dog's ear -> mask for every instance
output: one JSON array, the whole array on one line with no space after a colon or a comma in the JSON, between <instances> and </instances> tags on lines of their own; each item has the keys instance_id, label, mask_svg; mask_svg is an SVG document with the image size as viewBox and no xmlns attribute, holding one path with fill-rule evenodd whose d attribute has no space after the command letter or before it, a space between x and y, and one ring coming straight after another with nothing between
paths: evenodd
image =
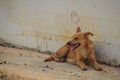
<instances>
[{"instance_id":1,"label":"dog's ear","mask_svg":"<svg viewBox=\"0 0 120 80\"><path fill-rule=\"evenodd\" d=\"M81 32L81 31L80 27L77 27L76 32L76 33Z\"/></svg>"},{"instance_id":2,"label":"dog's ear","mask_svg":"<svg viewBox=\"0 0 120 80\"><path fill-rule=\"evenodd\" d=\"M94 34L90 32L87 32L83 35L87 38L90 36L88 35L94 36Z\"/></svg>"}]
</instances>

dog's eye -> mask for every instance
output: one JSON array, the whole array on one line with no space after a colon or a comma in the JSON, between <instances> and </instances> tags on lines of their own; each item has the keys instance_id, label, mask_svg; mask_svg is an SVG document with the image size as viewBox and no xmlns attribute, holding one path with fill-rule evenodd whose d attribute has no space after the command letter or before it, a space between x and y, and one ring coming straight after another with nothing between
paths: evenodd
<instances>
[{"instance_id":1,"label":"dog's eye","mask_svg":"<svg viewBox=\"0 0 120 80\"><path fill-rule=\"evenodd\" d=\"M78 40L80 38L75 37L74 40Z\"/></svg>"}]
</instances>

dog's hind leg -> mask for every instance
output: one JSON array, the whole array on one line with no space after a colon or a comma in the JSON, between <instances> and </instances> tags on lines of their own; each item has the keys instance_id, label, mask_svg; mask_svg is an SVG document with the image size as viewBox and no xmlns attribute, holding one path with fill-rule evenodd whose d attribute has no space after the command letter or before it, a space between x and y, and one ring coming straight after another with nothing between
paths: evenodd
<instances>
[{"instance_id":1,"label":"dog's hind leg","mask_svg":"<svg viewBox=\"0 0 120 80\"><path fill-rule=\"evenodd\" d=\"M55 60L54 59L52 56L44 60L44 62L47 62Z\"/></svg>"}]
</instances>

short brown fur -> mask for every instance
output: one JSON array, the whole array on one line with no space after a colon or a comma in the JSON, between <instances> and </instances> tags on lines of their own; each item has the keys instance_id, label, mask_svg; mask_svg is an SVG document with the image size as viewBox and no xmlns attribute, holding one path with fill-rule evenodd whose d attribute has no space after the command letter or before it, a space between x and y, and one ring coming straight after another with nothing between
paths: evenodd
<instances>
[{"instance_id":1,"label":"short brown fur","mask_svg":"<svg viewBox=\"0 0 120 80\"><path fill-rule=\"evenodd\" d=\"M101 71L102 69L98 64L96 60L96 56L95 55L93 42L89 39L89 35L93 36L94 35L90 32L81 32L81 30L79 27L76 29L76 33L70 38L72 38L71 41L68 41L72 44L80 43L81 45L74 50L72 50L70 46L66 44L64 45L56 51L57 52L50 57L44 60L46 62L54 60L55 61L61 61L59 62L63 61L61 62L68 60L66 61L72 64L75 64L81 67L81 69L86 70L87 70L87 66L85 62L87 60L89 61L96 70Z\"/></svg>"},{"instance_id":2,"label":"short brown fur","mask_svg":"<svg viewBox=\"0 0 120 80\"><path fill-rule=\"evenodd\" d=\"M94 68L99 71L103 69L98 65L98 64L96 60L94 49L94 46L92 41L88 38L90 34L92 36L94 35L90 32L82 32L78 30L76 30L76 33L72 36L72 40L70 41L72 44L81 43L81 44L77 49L73 50L70 49L68 54L67 57L67 62L74 64L76 64L82 68L83 70L87 70L87 66L85 62L87 60L91 63Z\"/></svg>"}]
</instances>

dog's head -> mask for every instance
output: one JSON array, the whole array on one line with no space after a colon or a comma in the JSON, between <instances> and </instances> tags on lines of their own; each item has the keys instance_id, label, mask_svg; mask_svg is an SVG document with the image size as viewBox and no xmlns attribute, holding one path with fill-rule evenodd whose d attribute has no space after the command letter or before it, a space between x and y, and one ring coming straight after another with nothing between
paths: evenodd
<instances>
[{"instance_id":1,"label":"dog's head","mask_svg":"<svg viewBox=\"0 0 120 80\"><path fill-rule=\"evenodd\" d=\"M85 45L86 43L87 38L88 40L89 35L93 36L94 35L90 32L81 32L81 29L79 27L76 29L76 33L72 36L70 41L66 44L71 45L73 46L73 50L74 49L83 44Z\"/></svg>"}]
</instances>

